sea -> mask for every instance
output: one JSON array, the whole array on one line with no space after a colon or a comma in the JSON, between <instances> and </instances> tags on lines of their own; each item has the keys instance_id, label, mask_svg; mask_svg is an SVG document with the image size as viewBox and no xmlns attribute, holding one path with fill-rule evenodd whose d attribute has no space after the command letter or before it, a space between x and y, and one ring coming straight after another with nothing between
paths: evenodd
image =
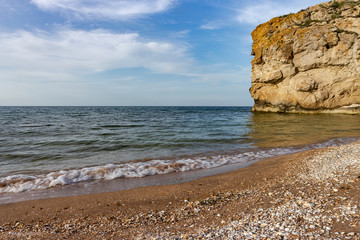
<instances>
[{"instance_id":1,"label":"sea","mask_svg":"<svg viewBox=\"0 0 360 240\"><path fill-rule=\"evenodd\" d=\"M250 107L131 107L80 106L82 107L0 107L0 204L35 199L70 196L122 190L153 185L163 185L188 181L201 177L217 174L241 168L270 157L318 148L343 144L360 140L360 117L356 115L326 114L299 114L253 113Z\"/></svg>"}]
</instances>

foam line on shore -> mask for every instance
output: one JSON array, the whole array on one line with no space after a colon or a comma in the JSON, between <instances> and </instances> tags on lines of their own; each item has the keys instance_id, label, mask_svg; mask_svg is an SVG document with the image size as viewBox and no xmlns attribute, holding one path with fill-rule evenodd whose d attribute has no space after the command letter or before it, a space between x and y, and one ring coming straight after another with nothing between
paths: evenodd
<instances>
[{"instance_id":1,"label":"foam line on shore","mask_svg":"<svg viewBox=\"0 0 360 240\"><path fill-rule=\"evenodd\" d=\"M354 141L357 139L334 139L323 143L307 145L300 147L277 148L259 149L255 149L252 151L228 155L218 155L176 159L172 160L153 160L142 162L132 162L121 164L108 164L100 166L95 166L78 169L63 170L51 172L46 174L32 175L19 174L15 175L7 176L0 178L0 193L12 193L21 192L67 185L86 181L99 180L110 180L118 178L138 178L147 176L177 172L182 172L201 169L207 169L214 168L230 164L251 162L259 159L313 149L336 145L349 141Z\"/></svg>"}]
</instances>

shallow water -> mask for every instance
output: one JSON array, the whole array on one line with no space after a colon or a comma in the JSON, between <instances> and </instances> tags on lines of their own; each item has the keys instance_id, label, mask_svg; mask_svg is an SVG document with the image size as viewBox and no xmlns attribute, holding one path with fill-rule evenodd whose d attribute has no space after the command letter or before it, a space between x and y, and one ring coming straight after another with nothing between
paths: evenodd
<instances>
[{"instance_id":1,"label":"shallow water","mask_svg":"<svg viewBox=\"0 0 360 240\"><path fill-rule=\"evenodd\" d=\"M7 198L14 192L33 192L46 189L56 189L59 193L59 187L83 183L87 184L93 181L106 181L109 186L112 179L125 179L172 173L186 172L203 169L212 169L232 165L242 166L262 158L326 146L335 145L358 140L360 135L360 117L355 115L250 113L250 107L0 107L0 198ZM156 184L167 184L171 182L170 178L164 178L159 182L155 179ZM108 190L124 189L123 185ZM116 185L121 185L126 181L117 181ZM89 187L86 192L93 192Z\"/></svg>"},{"instance_id":2,"label":"shallow water","mask_svg":"<svg viewBox=\"0 0 360 240\"><path fill-rule=\"evenodd\" d=\"M310 144L324 142L334 138L353 137L360 137L360 115L328 114L287 114L265 113L256 113L251 115L249 136L257 147L283 147Z\"/></svg>"}]
</instances>

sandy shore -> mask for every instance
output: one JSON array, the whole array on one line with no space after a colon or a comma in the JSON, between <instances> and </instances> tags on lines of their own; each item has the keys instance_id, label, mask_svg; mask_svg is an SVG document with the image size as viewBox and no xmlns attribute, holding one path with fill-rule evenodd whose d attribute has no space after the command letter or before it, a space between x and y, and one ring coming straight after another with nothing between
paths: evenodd
<instances>
[{"instance_id":1,"label":"sandy shore","mask_svg":"<svg viewBox=\"0 0 360 240\"><path fill-rule=\"evenodd\" d=\"M252 239L360 239L360 142L346 145L315 150L268 159L257 163L249 167L232 172L175 185L140 188L124 191L63 198L39 200L0 205L0 239L7 239Z\"/></svg>"}]
</instances>

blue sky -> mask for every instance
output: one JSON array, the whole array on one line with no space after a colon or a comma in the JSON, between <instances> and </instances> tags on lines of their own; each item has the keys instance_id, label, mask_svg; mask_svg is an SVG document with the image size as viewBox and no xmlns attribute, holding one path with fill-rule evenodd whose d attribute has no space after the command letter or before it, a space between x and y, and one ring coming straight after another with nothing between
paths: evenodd
<instances>
[{"instance_id":1,"label":"blue sky","mask_svg":"<svg viewBox=\"0 0 360 240\"><path fill-rule=\"evenodd\" d=\"M323 2L314 0L262 0L258 1L244 0L106 0L0 0L0 105L143 105L181 105L198 106L202 105L225 106L249 106L254 103L249 93L251 68L251 31L259 24L277 16L298 11L312 5Z\"/></svg>"}]
</instances>

